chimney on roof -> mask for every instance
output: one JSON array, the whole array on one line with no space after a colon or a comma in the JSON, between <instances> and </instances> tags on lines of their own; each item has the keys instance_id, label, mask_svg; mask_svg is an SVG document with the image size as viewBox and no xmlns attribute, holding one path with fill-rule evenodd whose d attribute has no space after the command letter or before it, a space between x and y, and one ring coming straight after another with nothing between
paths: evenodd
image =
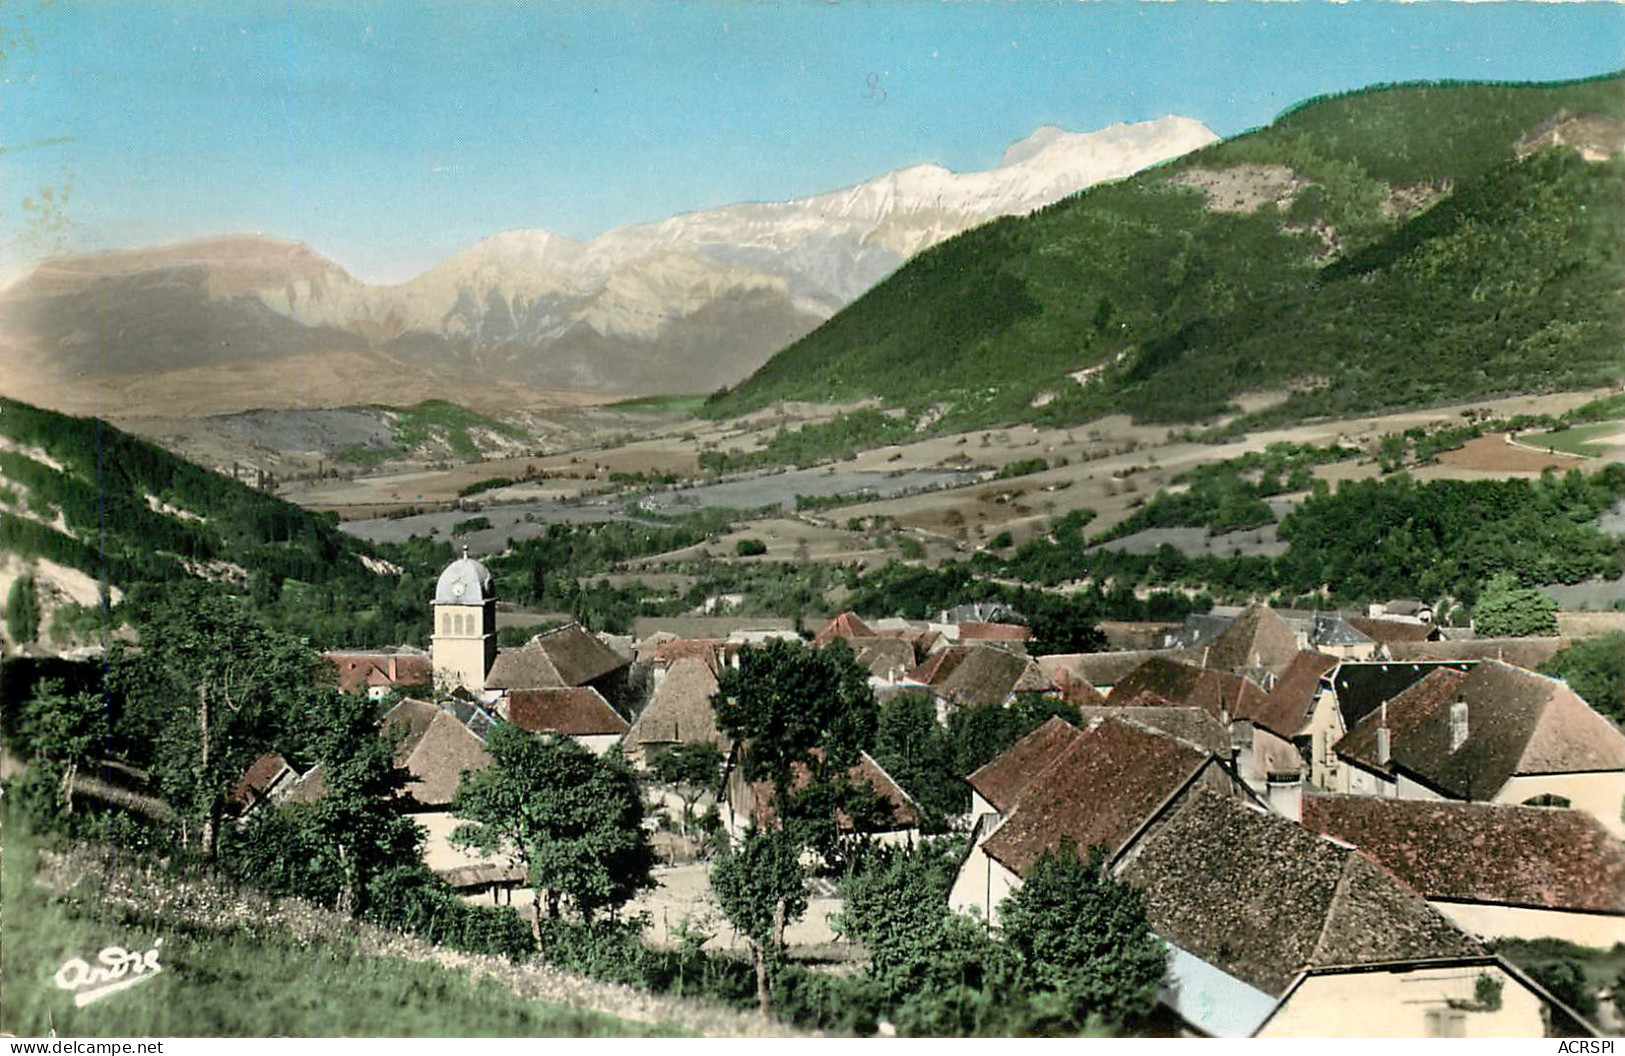
<instances>
[{"instance_id":1,"label":"chimney on roof","mask_svg":"<svg viewBox=\"0 0 1625 1056\"><path fill-rule=\"evenodd\" d=\"M1376 731L1376 760L1378 764L1386 766L1391 760L1391 754L1390 731L1386 725L1379 727Z\"/></svg>"},{"instance_id":2,"label":"chimney on roof","mask_svg":"<svg viewBox=\"0 0 1625 1056\"><path fill-rule=\"evenodd\" d=\"M1269 773L1266 778L1266 795L1269 806L1277 813L1294 821L1302 821L1302 807L1303 785L1301 772Z\"/></svg>"},{"instance_id":3,"label":"chimney on roof","mask_svg":"<svg viewBox=\"0 0 1625 1056\"><path fill-rule=\"evenodd\" d=\"M1467 702L1463 700L1458 700L1450 706L1450 749L1452 753L1459 749L1469 736L1469 711Z\"/></svg>"}]
</instances>

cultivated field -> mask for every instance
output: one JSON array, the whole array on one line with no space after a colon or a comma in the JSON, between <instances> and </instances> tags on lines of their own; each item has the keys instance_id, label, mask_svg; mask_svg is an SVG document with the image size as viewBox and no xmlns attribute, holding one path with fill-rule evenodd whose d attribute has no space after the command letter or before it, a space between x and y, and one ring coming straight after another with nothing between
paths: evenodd
<instances>
[{"instance_id":1,"label":"cultivated field","mask_svg":"<svg viewBox=\"0 0 1625 1056\"><path fill-rule=\"evenodd\" d=\"M1006 530L1017 544L1046 531L1051 518L1085 507L1096 512L1090 533L1111 528L1186 469L1256 451L1276 442L1348 446L1367 452L1365 457L1316 468L1316 476L1334 482L1378 475L1377 444L1386 434L1461 425L1467 418L1562 413L1605 393L1595 391L1522 397L1301 424L1214 444L1181 439L1182 430L1112 416L1072 428L1020 426L923 438L803 470L776 469L707 482L697 471L702 451L749 452L765 447L778 430L818 422L863 405L781 404L736 420L717 422L691 417L694 402L658 401L638 406L548 405L502 415L530 438L491 448L505 456L472 461L402 457L368 469L332 461L336 448L377 432L373 412L351 410L262 412L217 419L143 420L123 423L211 465L234 459L281 468L279 492L306 507L337 512L357 535L384 541L431 534L446 540L475 515L492 525L454 535L478 553L499 552L510 540L533 537L558 521L600 521L649 513L675 515L709 506L779 510L703 546L638 562L641 572L695 556L747 561L824 561L873 567L900 556L933 561L976 548ZM1592 468L1602 463L1571 451L1596 447L1621 458L1622 424L1609 422L1537 437L1488 434L1409 472L1421 479L1533 476L1545 469ZM1167 541L1190 553L1272 552L1273 533L1267 530L1217 539L1136 539L1122 544L1133 547ZM1026 475L994 480L1001 467L1039 457L1051 468ZM746 536L767 543L767 555L739 559L734 544ZM845 496L856 501L796 510L797 497ZM461 490L497 477L515 482L459 498ZM1247 406L1267 406L1281 395L1262 392Z\"/></svg>"}]
</instances>

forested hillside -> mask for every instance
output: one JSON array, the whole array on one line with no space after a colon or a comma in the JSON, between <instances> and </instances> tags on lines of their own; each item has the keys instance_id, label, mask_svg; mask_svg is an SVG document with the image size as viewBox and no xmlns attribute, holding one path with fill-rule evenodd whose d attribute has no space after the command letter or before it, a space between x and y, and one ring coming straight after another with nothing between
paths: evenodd
<instances>
[{"instance_id":1,"label":"forested hillside","mask_svg":"<svg viewBox=\"0 0 1625 1056\"><path fill-rule=\"evenodd\" d=\"M341 533L334 522L189 462L94 418L75 418L0 397L0 551L28 560L44 558L119 587L138 610L170 583L197 579L246 596L264 614L322 645L371 644L418 639L427 633L428 573L444 555L424 547L391 551L384 566L376 549Z\"/></svg>"},{"instance_id":2,"label":"forested hillside","mask_svg":"<svg viewBox=\"0 0 1625 1056\"><path fill-rule=\"evenodd\" d=\"M1144 421L1196 421L1220 412L1241 392L1292 387L1292 396L1254 421L1360 411L1516 391L1544 391L1604 384L1625 377L1625 163L1613 143L1625 113L1625 78L1551 85L1418 85L1375 89L1300 105L1271 124L1116 184L1099 186L1025 218L995 221L926 252L735 388L709 400L708 414L744 413L780 398L839 401L875 396L920 414L935 406L946 412L938 429L1016 420L1071 423L1110 411L1129 411ZM1571 146L1542 149L1530 133L1564 111L1603 117L1585 124L1607 142L1587 158Z\"/></svg>"}]
</instances>

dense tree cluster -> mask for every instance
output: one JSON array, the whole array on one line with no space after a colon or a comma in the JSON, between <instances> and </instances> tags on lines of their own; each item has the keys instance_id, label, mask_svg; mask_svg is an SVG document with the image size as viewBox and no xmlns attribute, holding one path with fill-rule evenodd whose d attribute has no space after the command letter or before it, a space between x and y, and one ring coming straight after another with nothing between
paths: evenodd
<instances>
[{"instance_id":1,"label":"dense tree cluster","mask_svg":"<svg viewBox=\"0 0 1625 1056\"><path fill-rule=\"evenodd\" d=\"M1571 688L1593 707L1618 723L1625 724L1625 631L1617 631L1597 638L1576 642L1562 650L1540 668L1541 672L1567 681Z\"/></svg>"},{"instance_id":2,"label":"dense tree cluster","mask_svg":"<svg viewBox=\"0 0 1625 1056\"><path fill-rule=\"evenodd\" d=\"M450 548L421 541L404 547L372 548L340 532L335 518L315 515L221 474L214 473L93 418L75 418L0 397L0 415L6 435L26 447L37 447L62 467L59 471L16 450L0 451L0 475L26 489L29 509L47 522L59 515L72 535L56 531L49 524L0 511L0 548L24 558L44 557L124 588L128 599L119 616L134 621L162 598L170 585L198 580L202 571L211 569L220 591L237 590L270 622L328 647L420 640L429 630L422 602ZM376 575L361 557L383 556L404 569L399 577ZM162 503L186 512L190 517L162 512Z\"/></svg>"}]
</instances>

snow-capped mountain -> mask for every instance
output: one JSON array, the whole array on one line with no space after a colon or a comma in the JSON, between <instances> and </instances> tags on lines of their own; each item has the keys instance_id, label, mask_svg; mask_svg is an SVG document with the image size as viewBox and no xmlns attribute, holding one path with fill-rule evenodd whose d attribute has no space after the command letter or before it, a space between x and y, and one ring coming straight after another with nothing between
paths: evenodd
<instances>
[{"instance_id":1,"label":"snow-capped mountain","mask_svg":"<svg viewBox=\"0 0 1625 1056\"><path fill-rule=\"evenodd\" d=\"M62 369L71 368L94 330L98 370L149 371L235 362L327 348L371 349L426 371L520 381L550 389L622 393L701 391L736 382L924 248L998 216L1029 212L1096 183L1116 179L1213 142L1217 136L1195 120L1172 116L1083 134L1046 126L1008 149L995 169L960 174L930 163L897 170L853 187L790 202L737 204L613 230L584 243L541 230L509 231L483 241L406 283L371 287L303 246L253 235L50 261L0 297L0 320Z\"/></svg>"}]
</instances>

